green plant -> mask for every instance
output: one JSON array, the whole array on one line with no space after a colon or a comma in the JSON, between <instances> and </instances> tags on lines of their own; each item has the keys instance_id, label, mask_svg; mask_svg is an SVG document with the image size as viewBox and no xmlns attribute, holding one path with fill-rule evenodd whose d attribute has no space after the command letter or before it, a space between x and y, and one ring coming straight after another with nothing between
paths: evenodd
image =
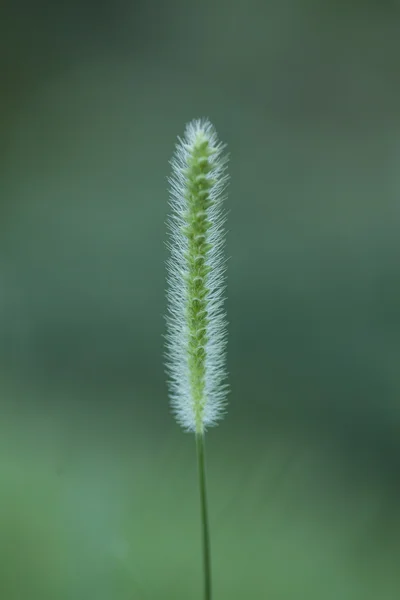
<instances>
[{"instance_id":1,"label":"green plant","mask_svg":"<svg viewBox=\"0 0 400 600\"><path fill-rule=\"evenodd\" d=\"M207 427L214 425L222 417L227 391L225 361L226 337L226 326L223 295L225 287L224 229L225 217L223 203L228 176L226 170L228 158L224 153L225 145L219 142L215 129L207 119L193 120L187 125L184 138L179 140L171 163L173 172L170 180L170 200L171 214L168 222L170 255L167 265L168 270L167 363L170 397L172 408L178 422L187 430L195 433L196 441L202 523L205 600L211 600L211 580L210 547L205 470L204 435Z\"/></svg>"}]
</instances>

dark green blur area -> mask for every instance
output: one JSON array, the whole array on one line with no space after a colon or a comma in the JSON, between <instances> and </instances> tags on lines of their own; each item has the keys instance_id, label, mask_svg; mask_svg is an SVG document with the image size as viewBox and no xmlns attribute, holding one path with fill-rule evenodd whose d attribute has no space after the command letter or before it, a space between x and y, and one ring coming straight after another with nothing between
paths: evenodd
<instances>
[{"instance_id":1,"label":"dark green blur area","mask_svg":"<svg viewBox=\"0 0 400 600\"><path fill-rule=\"evenodd\" d=\"M24 1L0 8L0 596L6 600L182 600L201 598L201 559L195 440L180 430L169 413L163 368L165 230L168 164L176 139L190 119L208 115L230 151L228 300L230 403L226 418L206 439L215 599L395 600L400 597L400 200L400 2L393 1L246 0L71 2Z\"/></svg>"}]
</instances>

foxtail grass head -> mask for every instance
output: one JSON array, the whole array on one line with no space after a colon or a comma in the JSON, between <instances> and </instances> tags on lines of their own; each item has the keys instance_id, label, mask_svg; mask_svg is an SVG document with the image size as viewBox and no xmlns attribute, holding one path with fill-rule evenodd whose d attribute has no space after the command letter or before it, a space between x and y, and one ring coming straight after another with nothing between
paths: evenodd
<instances>
[{"instance_id":1,"label":"foxtail grass head","mask_svg":"<svg viewBox=\"0 0 400 600\"><path fill-rule=\"evenodd\" d=\"M170 255L167 264L168 273L167 360L171 406L178 422L187 430L203 434L207 427L215 425L223 415L227 392L225 360L226 340L226 324L224 306L225 274L225 261L224 252L225 234L224 225L226 219L223 204L228 176L226 171L228 158L212 124L206 119L192 121L187 125L183 139L179 138L172 161L172 175L169 179L171 213L168 220L169 246Z\"/></svg>"}]
</instances>

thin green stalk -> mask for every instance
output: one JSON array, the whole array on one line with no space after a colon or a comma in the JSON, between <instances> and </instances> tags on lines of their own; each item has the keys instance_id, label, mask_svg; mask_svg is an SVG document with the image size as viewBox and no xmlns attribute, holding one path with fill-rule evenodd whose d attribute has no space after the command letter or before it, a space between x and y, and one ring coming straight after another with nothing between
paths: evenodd
<instances>
[{"instance_id":1,"label":"thin green stalk","mask_svg":"<svg viewBox=\"0 0 400 600\"><path fill-rule=\"evenodd\" d=\"M210 544L210 540L208 514L206 483L205 464L204 435L199 432L196 436L197 459L198 465L199 486L200 498L201 520L202 535L203 555L204 594L204 600L211 600L212 596L211 589L211 567Z\"/></svg>"}]
</instances>

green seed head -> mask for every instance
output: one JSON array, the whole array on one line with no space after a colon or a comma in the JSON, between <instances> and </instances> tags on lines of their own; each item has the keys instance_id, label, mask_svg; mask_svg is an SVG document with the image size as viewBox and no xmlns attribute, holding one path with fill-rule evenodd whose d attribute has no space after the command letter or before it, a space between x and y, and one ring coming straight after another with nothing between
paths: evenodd
<instances>
[{"instance_id":1,"label":"green seed head","mask_svg":"<svg viewBox=\"0 0 400 600\"><path fill-rule=\"evenodd\" d=\"M223 154L225 146L219 142L215 130L207 119L193 121L187 125L184 138L179 140L171 163L173 171L170 181L170 198L171 214L168 222L170 256L167 264L168 270L167 360L170 395L172 407L178 421L186 429L202 434L207 426L214 425L222 415L227 392L225 363L226 329L223 294L225 287L224 231L225 215L223 209L224 192L228 178L226 172L227 156Z\"/></svg>"}]
</instances>

